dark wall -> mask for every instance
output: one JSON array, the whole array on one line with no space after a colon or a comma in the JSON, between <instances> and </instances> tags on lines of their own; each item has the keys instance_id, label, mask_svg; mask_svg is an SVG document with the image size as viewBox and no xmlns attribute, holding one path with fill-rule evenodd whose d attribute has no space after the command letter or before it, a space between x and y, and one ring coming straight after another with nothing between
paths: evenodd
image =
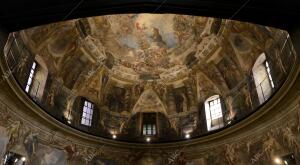
<instances>
[{"instance_id":1,"label":"dark wall","mask_svg":"<svg viewBox=\"0 0 300 165\"><path fill-rule=\"evenodd\" d=\"M3 55L3 51L2 50L4 49L5 43L6 43L8 38L8 34L9 34L7 30L5 29L0 25L0 48L1 52L0 55L2 56Z\"/></svg>"},{"instance_id":2,"label":"dark wall","mask_svg":"<svg viewBox=\"0 0 300 165\"><path fill-rule=\"evenodd\" d=\"M58 1L60 0L46 0L42 1L26 0L21 1L13 0L1 2L0 11L1 11L0 24L4 25L12 31L18 30L38 25L70 19L79 18L83 18L89 16L117 13L142 13L152 12L161 13L178 13L198 15L222 18L228 18L267 25L272 25L278 27L286 28L292 25L296 18L299 18L299 0L293 0L278 1L270 0L260 0L253 1L231 0L224 1L220 0L188 0L170 0L166 1L160 0L125 0L103 1L100 4L99 1L93 0L80 1L70 0Z\"/></svg>"},{"instance_id":3,"label":"dark wall","mask_svg":"<svg viewBox=\"0 0 300 165\"><path fill-rule=\"evenodd\" d=\"M300 53L300 21L296 23L295 26L291 27L293 28L288 29L289 35L290 33L291 41L298 56L299 59ZM295 19L294 21L296 21Z\"/></svg>"}]
</instances>

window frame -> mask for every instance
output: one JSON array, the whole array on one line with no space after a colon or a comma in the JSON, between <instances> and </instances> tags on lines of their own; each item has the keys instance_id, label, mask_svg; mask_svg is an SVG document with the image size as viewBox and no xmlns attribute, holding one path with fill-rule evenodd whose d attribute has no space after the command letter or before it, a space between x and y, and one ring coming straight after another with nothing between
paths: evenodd
<instances>
[{"instance_id":1,"label":"window frame","mask_svg":"<svg viewBox=\"0 0 300 165\"><path fill-rule=\"evenodd\" d=\"M30 69L29 76L28 76L25 88L25 92L29 94L30 94L30 90L31 91L34 79L34 77L35 77L38 65L39 64L35 61L33 61L33 62Z\"/></svg>"},{"instance_id":2,"label":"window frame","mask_svg":"<svg viewBox=\"0 0 300 165\"><path fill-rule=\"evenodd\" d=\"M91 127L92 125L93 115L95 106L91 101L84 99L81 108L82 109L80 124L86 126Z\"/></svg>"},{"instance_id":3,"label":"window frame","mask_svg":"<svg viewBox=\"0 0 300 165\"><path fill-rule=\"evenodd\" d=\"M270 63L265 53L264 52L260 54L255 61L254 65L252 67L252 75L255 86L257 93L259 104L263 104L264 102L270 98L273 92L275 87L274 80L272 75L272 71Z\"/></svg>"},{"instance_id":4,"label":"window frame","mask_svg":"<svg viewBox=\"0 0 300 165\"><path fill-rule=\"evenodd\" d=\"M157 114L153 113L143 113L142 116L143 117L142 130L141 132L143 136L156 136L157 134ZM153 121L151 116L143 116L145 115L152 115L154 116L155 114L155 120Z\"/></svg>"},{"instance_id":5,"label":"window frame","mask_svg":"<svg viewBox=\"0 0 300 165\"><path fill-rule=\"evenodd\" d=\"M207 131L210 131L218 129L224 127L224 121L223 108L221 99L219 95L214 95L205 100L205 115L206 119ZM213 124L214 119L215 120L217 120L217 124Z\"/></svg>"}]
</instances>

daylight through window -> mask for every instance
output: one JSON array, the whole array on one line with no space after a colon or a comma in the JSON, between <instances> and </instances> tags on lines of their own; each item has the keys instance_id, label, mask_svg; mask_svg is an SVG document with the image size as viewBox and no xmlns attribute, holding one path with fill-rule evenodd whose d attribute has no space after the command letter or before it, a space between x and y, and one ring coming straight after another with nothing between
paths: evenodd
<instances>
[{"instance_id":1,"label":"daylight through window","mask_svg":"<svg viewBox=\"0 0 300 165\"><path fill-rule=\"evenodd\" d=\"M209 130L213 130L218 128L223 127L223 117L221 103L219 95L215 95L206 100L205 105L205 109L207 124L207 129Z\"/></svg>"},{"instance_id":2,"label":"daylight through window","mask_svg":"<svg viewBox=\"0 0 300 165\"><path fill-rule=\"evenodd\" d=\"M92 103L88 101L84 101L83 111L82 115L81 124L88 126L91 126L92 120L93 111L94 105Z\"/></svg>"},{"instance_id":3,"label":"daylight through window","mask_svg":"<svg viewBox=\"0 0 300 165\"><path fill-rule=\"evenodd\" d=\"M272 88L274 88L274 85L273 80L271 74L269 65L267 61L265 61L265 65L268 75L269 80L271 84Z\"/></svg>"},{"instance_id":4,"label":"daylight through window","mask_svg":"<svg viewBox=\"0 0 300 165\"><path fill-rule=\"evenodd\" d=\"M143 127L143 135L156 135L156 128L155 124L144 124Z\"/></svg>"},{"instance_id":5,"label":"daylight through window","mask_svg":"<svg viewBox=\"0 0 300 165\"><path fill-rule=\"evenodd\" d=\"M32 85L32 84L36 69L36 62L33 62L30 72L26 86L25 90L28 94L30 89Z\"/></svg>"}]
</instances>

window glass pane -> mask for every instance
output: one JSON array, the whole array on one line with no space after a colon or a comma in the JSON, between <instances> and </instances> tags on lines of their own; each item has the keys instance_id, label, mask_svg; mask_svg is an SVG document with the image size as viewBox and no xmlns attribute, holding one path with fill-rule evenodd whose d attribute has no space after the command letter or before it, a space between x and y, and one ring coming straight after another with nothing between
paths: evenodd
<instances>
[{"instance_id":1,"label":"window glass pane","mask_svg":"<svg viewBox=\"0 0 300 165\"><path fill-rule=\"evenodd\" d=\"M221 99L217 98L209 102L209 106L210 116L212 120L217 119L222 117L222 111L221 107L220 100Z\"/></svg>"},{"instance_id":2,"label":"window glass pane","mask_svg":"<svg viewBox=\"0 0 300 165\"><path fill-rule=\"evenodd\" d=\"M91 109L90 108L86 108L86 113L90 114L91 113Z\"/></svg>"},{"instance_id":3,"label":"window glass pane","mask_svg":"<svg viewBox=\"0 0 300 165\"><path fill-rule=\"evenodd\" d=\"M29 86L27 84L25 91L28 92L29 92Z\"/></svg>"},{"instance_id":4,"label":"window glass pane","mask_svg":"<svg viewBox=\"0 0 300 165\"><path fill-rule=\"evenodd\" d=\"M36 64L37 63L33 62L32 68L35 69L36 65Z\"/></svg>"},{"instance_id":5,"label":"window glass pane","mask_svg":"<svg viewBox=\"0 0 300 165\"><path fill-rule=\"evenodd\" d=\"M28 78L26 86L25 91L28 93L31 87L34 75L36 66L36 64L37 63L33 62L30 72Z\"/></svg>"},{"instance_id":6,"label":"window glass pane","mask_svg":"<svg viewBox=\"0 0 300 165\"><path fill-rule=\"evenodd\" d=\"M83 106L82 119L83 120L82 124L89 126L91 126L92 120L93 109L91 108L93 108L93 104L91 102L85 101Z\"/></svg>"},{"instance_id":7,"label":"window glass pane","mask_svg":"<svg viewBox=\"0 0 300 165\"><path fill-rule=\"evenodd\" d=\"M28 80L28 83L26 84L30 85L32 83L32 79L30 77Z\"/></svg>"}]
</instances>

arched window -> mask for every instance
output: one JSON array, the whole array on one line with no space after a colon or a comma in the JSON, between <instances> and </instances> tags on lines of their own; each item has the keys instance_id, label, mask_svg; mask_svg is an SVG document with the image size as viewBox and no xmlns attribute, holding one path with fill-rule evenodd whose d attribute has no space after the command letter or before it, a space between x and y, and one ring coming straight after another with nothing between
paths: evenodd
<instances>
[{"instance_id":1,"label":"arched window","mask_svg":"<svg viewBox=\"0 0 300 165\"><path fill-rule=\"evenodd\" d=\"M219 95L215 95L210 97L205 101L205 111L206 117L207 129L208 131L213 130L220 128L224 126L223 117L221 102Z\"/></svg>"},{"instance_id":2,"label":"arched window","mask_svg":"<svg viewBox=\"0 0 300 165\"><path fill-rule=\"evenodd\" d=\"M264 102L271 96L274 85L273 79L271 73L270 66L267 60L266 59L265 53L262 53L257 59L252 69L253 76L256 87L256 92L257 90L258 98L261 105Z\"/></svg>"},{"instance_id":3,"label":"arched window","mask_svg":"<svg viewBox=\"0 0 300 165\"><path fill-rule=\"evenodd\" d=\"M32 86L35 74L36 74L37 65L35 61L32 63L32 64L29 75L25 89L26 92L29 93L30 93L31 89L32 91Z\"/></svg>"},{"instance_id":4,"label":"arched window","mask_svg":"<svg viewBox=\"0 0 300 165\"><path fill-rule=\"evenodd\" d=\"M40 56L36 56L35 61L33 61L30 71L25 89L26 92L36 101L42 99L44 92L44 90L46 83L48 75L48 70L43 60Z\"/></svg>"},{"instance_id":5,"label":"arched window","mask_svg":"<svg viewBox=\"0 0 300 165\"><path fill-rule=\"evenodd\" d=\"M92 122L93 113L94 109L94 104L89 101L85 100L84 99L82 111L81 124L88 126L91 126Z\"/></svg>"}]
</instances>

